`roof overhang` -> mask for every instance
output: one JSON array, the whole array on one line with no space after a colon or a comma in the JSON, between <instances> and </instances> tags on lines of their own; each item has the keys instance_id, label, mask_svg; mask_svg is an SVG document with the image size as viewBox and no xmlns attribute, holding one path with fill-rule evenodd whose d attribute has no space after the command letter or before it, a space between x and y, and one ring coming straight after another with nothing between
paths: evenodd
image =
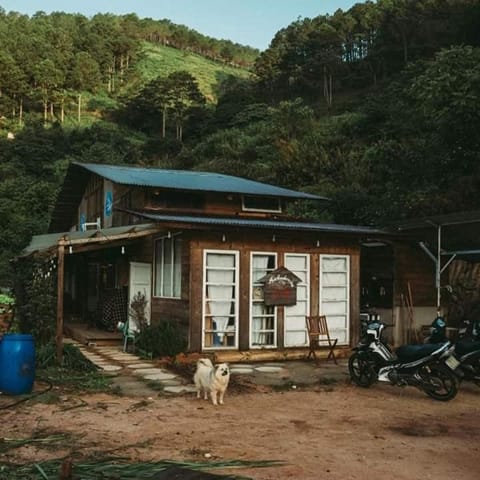
<instances>
[{"instance_id":1,"label":"roof overhang","mask_svg":"<svg viewBox=\"0 0 480 480\"><path fill-rule=\"evenodd\" d=\"M469 257L476 256L480 257L480 210L475 211L461 212L406 220L395 225L395 230L409 235L425 245L439 247L438 243L439 231L441 235L440 251L441 255L460 255Z\"/></svg>"},{"instance_id":2,"label":"roof overhang","mask_svg":"<svg viewBox=\"0 0 480 480\"><path fill-rule=\"evenodd\" d=\"M33 236L31 242L23 251L19 258L23 258L35 255L50 255L55 254L59 247L81 247L83 251L92 247L97 248L101 248L108 244L110 246L118 242L124 242L153 234L158 232L158 226L152 223L130 226L109 228L98 230L89 230L81 232L77 231L41 235Z\"/></svg>"},{"instance_id":3,"label":"roof overhang","mask_svg":"<svg viewBox=\"0 0 480 480\"><path fill-rule=\"evenodd\" d=\"M388 235L390 234L383 230L370 227L362 226L334 224L313 222L290 221L254 218L204 216L198 215L171 215L154 213L147 211L141 211L123 210L128 213L150 221L155 222L172 227L200 229L223 228L241 228L297 232L297 231L317 233L337 233L361 235L366 237Z\"/></svg>"}]
</instances>

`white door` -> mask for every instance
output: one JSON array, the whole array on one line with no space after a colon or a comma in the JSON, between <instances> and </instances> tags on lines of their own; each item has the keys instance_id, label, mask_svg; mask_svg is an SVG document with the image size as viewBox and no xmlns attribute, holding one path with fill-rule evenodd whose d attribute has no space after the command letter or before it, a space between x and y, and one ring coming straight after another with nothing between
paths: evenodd
<instances>
[{"instance_id":1,"label":"white door","mask_svg":"<svg viewBox=\"0 0 480 480\"><path fill-rule=\"evenodd\" d=\"M326 315L331 338L338 338L338 344L349 344L349 333L350 321L349 317L350 273L350 257L347 255L320 255L320 314Z\"/></svg>"},{"instance_id":2,"label":"white door","mask_svg":"<svg viewBox=\"0 0 480 480\"><path fill-rule=\"evenodd\" d=\"M129 305L135 295L139 292L144 295L147 302L147 304L145 313L147 322L150 323L151 301L151 283L152 281L151 264L147 263L130 262L129 291ZM137 326L131 316L129 314L129 332L138 330Z\"/></svg>"},{"instance_id":3,"label":"white door","mask_svg":"<svg viewBox=\"0 0 480 480\"><path fill-rule=\"evenodd\" d=\"M310 307L310 281L310 260L309 255L303 254L286 253L285 256L284 266L301 279L300 283L297 284L297 303L292 306L286 306L284 310L285 336L285 347L303 346L307 345L306 315L309 315Z\"/></svg>"}]
</instances>

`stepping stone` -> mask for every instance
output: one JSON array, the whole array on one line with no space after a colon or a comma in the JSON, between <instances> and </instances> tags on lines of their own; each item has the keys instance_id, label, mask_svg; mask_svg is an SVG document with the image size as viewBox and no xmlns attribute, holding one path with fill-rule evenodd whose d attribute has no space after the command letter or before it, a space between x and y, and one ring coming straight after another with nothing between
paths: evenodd
<instances>
[{"instance_id":1,"label":"stepping stone","mask_svg":"<svg viewBox=\"0 0 480 480\"><path fill-rule=\"evenodd\" d=\"M233 374L251 374L254 372L253 368L249 367L233 367L235 368L230 368L230 373Z\"/></svg>"},{"instance_id":2,"label":"stepping stone","mask_svg":"<svg viewBox=\"0 0 480 480\"><path fill-rule=\"evenodd\" d=\"M91 361L95 363L105 361L105 360L103 357L94 355L85 355L84 353L84 357Z\"/></svg>"},{"instance_id":3,"label":"stepping stone","mask_svg":"<svg viewBox=\"0 0 480 480\"><path fill-rule=\"evenodd\" d=\"M137 369L142 369L151 368L153 364L149 363L131 363L133 364L127 363L126 365L128 368L136 370Z\"/></svg>"},{"instance_id":4,"label":"stepping stone","mask_svg":"<svg viewBox=\"0 0 480 480\"><path fill-rule=\"evenodd\" d=\"M107 364L105 365L99 365L102 370L109 372L117 371L122 370L122 367L117 365L113 365Z\"/></svg>"},{"instance_id":5,"label":"stepping stone","mask_svg":"<svg viewBox=\"0 0 480 480\"><path fill-rule=\"evenodd\" d=\"M271 366L261 366L263 367L259 367L255 368L256 371L264 373L277 373L283 370L283 367Z\"/></svg>"},{"instance_id":6,"label":"stepping stone","mask_svg":"<svg viewBox=\"0 0 480 480\"><path fill-rule=\"evenodd\" d=\"M169 386L178 386L183 385L181 381L174 379L164 379L166 380L161 380L162 385Z\"/></svg>"},{"instance_id":7,"label":"stepping stone","mask_svg":"<svg viewBox=\"0 0 480 480\"><path fill-rule=\"evenodd\" d=\"M160 368L151 368L151 365L150 368L147 368L137 369L134 371L135 375L140 375L142 376L150 374L162 373L166 373L165 371Z\"/></svg>"},{"instance_id":8,"label":"stepping stone","mask_svg":"<svg viewBox=\"0 0 480 480\"><path fill-rule=\"evenodd\" d=\"M147 380L155 380L159 381L166 380L170 380L175 378L175 375L163 372L158 372L160 373L155 373L144 375L141 377Z\"/></svg>"},{"instance_id":9,"label":"stepping stone","mask_svg":"<svg viewBox=\"0 0 480 480\"><path fill-rule=\"evenodd\" d=\"M139 361L141 359L139 358L131 355L125 354L117 354L113 355L108 355L108 357L118 361L131 362Z\"/></svg>"},{"instance_id":10,"label":"stepping stone","mask_svg":"<svg viewBox=\"0 0 480 480\"><path fill-rule=\"evenodd\" d=\"M235 364L230 364L230 369L239 368L246 368L253 369L254 367L254 365L242 363L237 363Z\"/></svg>"},{"instance_id":11,"label":"stepping stone","mask_svg":"<svg viewBox=\"0 0 480 480\"><path fill-rule=\"evenodd\" d=\"M184 385L182 386L168 386L164 388L164 392L180 394L178 393L192 393L197 391L193 385Z\"/></svg>"}]
</instances>

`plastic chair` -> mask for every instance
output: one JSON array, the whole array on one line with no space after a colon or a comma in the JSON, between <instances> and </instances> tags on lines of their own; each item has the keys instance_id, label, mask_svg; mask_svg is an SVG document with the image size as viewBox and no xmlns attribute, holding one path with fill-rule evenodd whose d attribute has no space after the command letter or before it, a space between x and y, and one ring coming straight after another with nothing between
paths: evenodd
<instances>
[{"instance_id":1,"label":"plastic chair","mask_svg":"<svg viewBox=\"0 0 480 480\"><path fill-rule=\"evenodd\" d=\"M135 348L136 332L130 328L128 319L126 322L120 322L117 326L118 329L122 332L123 336L123 351L126 352L128 347L128 343L130 339L132 346L134 352Z\"/></svg>"}]
</instances>

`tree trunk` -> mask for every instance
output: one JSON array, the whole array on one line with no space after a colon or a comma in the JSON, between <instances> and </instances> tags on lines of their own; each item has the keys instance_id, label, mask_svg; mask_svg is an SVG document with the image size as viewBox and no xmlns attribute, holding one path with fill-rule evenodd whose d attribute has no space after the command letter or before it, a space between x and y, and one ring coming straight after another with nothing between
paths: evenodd
<instances>
[{"instance_id":1,"label":"tree trunk","mask_svg":"<svg viewBox=\"0 0 480 480\"><path fill-rule=\"evenodd\" d=\"M22 125L23 121L23 98L21 98L19 104L19 125Z\"/></svg>"},{"instance_id":2,"label":"tree trunk","mask_svg":"<svg viewBox=\"0 0 480 480\"><path fill-rule=\"evenodd\" d=\"M406 65L408 61L408 48L407 39L407 35L402 30L402 40L403 48L404 60L404 64Z\"/></svg>"},{"instance_id":3,"label":"tree trunk","mask_svg":"<svg viewBox=\"0 0 480 480\"><path fill-rule=\"evenodd\" d=\"M48 101L45 99L43 102L43 110L44 110L43 114L44 120L44 124L48 123L47 122L48 114Z\"/></svg>"},{"instance_id":4,"label":"tree trunk","mask_svg":"<svg viewBox=\"0 0 480 480\"><path fill-rule=\"evenodd\" d=\"M77 118L79 124L81 121L81 101L82 95L80 94L78 94L78 105Z\"/></svg>"},{"instance_id":5,"label":"tree trunk","mask_svg":"<svg viewBox=\"0 0 480 480\"><path fill-rule=\"evenodd\" d=\"M166 135L166 114L167 110L166 107L164 107L162 113L162 139L164 139Z\"/></svg>"},{"instance_id":6,"label":"tree trunk","mask_svg":"<svg viewBox=\"0 0 480 480\"><path fill-rule=\"evenodd\" d=\"M328 108L330 108L333 102L333 77L331 74L327 73L327 68L328 67L324 66L323 73L323 95L325 99Z\"/></svg>"},{"instance_id":7,"label":"tree trunk","mask_svg":"<svg viewBox=\"0 0 480 480\"><path fill-rule=\"evenodd\" d=\"M61 122L63 125L64 121L65 113L64 104L64 100L62 97L61 104Z\"/></svg>"}]
</instances>

